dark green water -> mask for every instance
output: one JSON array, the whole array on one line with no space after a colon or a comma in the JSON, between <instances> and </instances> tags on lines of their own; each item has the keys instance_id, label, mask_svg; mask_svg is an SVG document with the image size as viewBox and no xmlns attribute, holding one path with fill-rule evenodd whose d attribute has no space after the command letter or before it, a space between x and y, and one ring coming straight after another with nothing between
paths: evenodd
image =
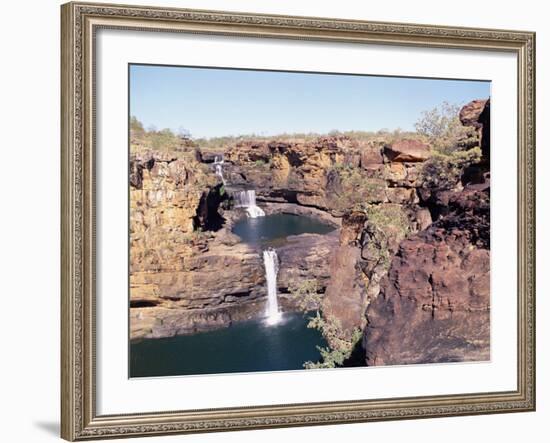
<instances>
[{"instance_id":1,"label":"dark green water","mask_svg":"<svg viewBox=\"0 0 550 443\"><path fill-rule=\"evenodd\" d=\"M327 234L336 228L310 217L300 215L286 214L274 214L263 217L251 218L243 218L236 223L233 229L234 233L241 237L244 242L256 244L266 244L273 241L283 239L291 235L297 235L305 233Z\"/></svg>"},{"instance_id":2,"label":"dark green water","mask_svg":"<svg viewBox=\"0 0 550 443\"><path fill-rule=\"evenodd\" d=\"M228 328L186 336L145 340L131 344L130 355L130 377L136 377L205 374L303 369L303 363L308 360L317 361L320 357L315 345L326 346L326 342L317 330L307 328L308 319L301 314L286 314L280 323L270 326L265 325L262 320L258 320L236 323Z\"/></svg>"}]
</instances>

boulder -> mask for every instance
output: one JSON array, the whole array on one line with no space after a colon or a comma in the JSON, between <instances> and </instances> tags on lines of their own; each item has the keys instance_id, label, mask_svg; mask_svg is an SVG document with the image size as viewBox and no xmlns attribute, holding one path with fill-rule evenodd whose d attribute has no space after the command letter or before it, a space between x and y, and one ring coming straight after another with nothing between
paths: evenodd
<instances>
[{"instance_id":1,"label":"boulder","mask_svg":"<svg viewBox=\"0 0 550 443\"><path fill-rule=\"evenodd\" d=\"M298 310L298 301L289 296L292 289L302 282L316 280L319 293L324 293L330 279L330 259L332 252L338 245L338 230L326 235L308 233L289 237L283 245L276 248L279 259L279 272L277 278L280 304L284 310Z\"/></svg>"},{"instance_id":2,"label":"boulder","mask_svg":"<svg viewBox=\"0 0 550 443\"><path fill-rule=\"evenodd\" d=\"M378 169L383 163L383 156L380 148L374 147L370 147L363 150L360 155L360 164L363 169Z\"/></svg>"},{"instance_id":3,"label":"boulder","mask_svg":"<svg viewBox=\"0 0 550 443\"><path fill-rule=\"evenodd\" d=\"M415 216L415 220L417 224L417 229L418 231L422 231L428 228L432 223L432 218L430 212L427 208L420 208L416 211Z\"/></svg>"},{"instance_id":4,"label":"boulder","mask_svg":"<svg viewBox=\"0 0 550 443\"><path fill-rule=\"evenodd\" d=\"M386 194L390 203L407 204L411 204L418 203L418 197L414 188L407 188L397 187L395 188L389 188L386 190Z\"/></svg>"},{"instance_id":5,"label":"boulder","mask_svg":"<svg viewBox=\"0 0 550 443\"><path fill-rule=\"evenodd\" d=\"M459 118L461 122L464 126L473 126L478 128L482 126L483 123L480 121L480 117L484 110L489 100L487 99L477 99L479 100L474 100L462 107L459 113Z\"/></svg>"},{"instance_id":6,"label":"boulder","mask_svg":"<svg viewBox=\"0 0 550 443\"><path fill-rule=\"evenodd\" d=\"M427 160L430 156L430 149L429 145L417 140L400 140L384 147L384 153L390 162L422 162Z\"/></svg>"}]
</instances>

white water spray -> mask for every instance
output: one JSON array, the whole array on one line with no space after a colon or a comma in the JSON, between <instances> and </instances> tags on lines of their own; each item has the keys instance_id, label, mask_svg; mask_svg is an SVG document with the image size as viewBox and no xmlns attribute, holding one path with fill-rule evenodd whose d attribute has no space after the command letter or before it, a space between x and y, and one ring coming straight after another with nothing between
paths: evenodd
<instances>
[{"instance_id":1,"label":"white water spray","mask_svg":"<svg viewBox=\"0 0 550 443\"><path fill-rule=\"evenodd\" d=\"M237 202L236 207L245 208L249 217L252 218L262 217L265 216L265 212L261 208L256 205L256 197L255 190L248 190L244 191L239 191L234 194L235 201Z\"/></svg>"},{"instance_id":2,"label":"white water spray","mask_svg":"<svg viewBox=\"0 0 550 443\"><path fill-rule=\"evenodd\" d=\"M263 251L263 256L265 271L267 286L268 297L266 309L267 324L273 325L279 322L282 316L279 311L277 295L277 274L279 269L278 262L278 257L276 251L271 248Z\"/></svg>"},{"instance_id":3,"label":"white water spray","mask_svg":"<svg viewBox=\"0 0 550 443\"><path fill-rule=\"evenodd\" d=\"M223 175L223 166L224 162L223 157L215 156L214 161L215 174L222 180L223 185L227 185L225 179Z\"/></svg>"}]
</instances>

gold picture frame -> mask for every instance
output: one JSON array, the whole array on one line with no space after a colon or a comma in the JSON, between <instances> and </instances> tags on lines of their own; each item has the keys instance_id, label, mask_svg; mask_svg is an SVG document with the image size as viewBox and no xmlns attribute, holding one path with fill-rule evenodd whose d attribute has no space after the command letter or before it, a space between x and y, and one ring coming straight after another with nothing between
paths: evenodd
<instances>
[{"instance_id":1,"label":"gold picture frame","mask_svg":"<svg viewBox=\"0 0 550 443\"><path fill-rule=\"evenodd\" d=\"M525 411L535 410L535 34L531 32L372 22L336 19L282 16L73 2L61 6L62 35L61 46L62 103L61 254L62 275L61 328L61 436L70 441L103 438L268 428ZM517 55L518 65L518 289L517 389L513 391L376 400L345 401L178 411L161 411L143 414L96 415L95 362L95 221L94 121L95 107L94 36L101 28L276 38L418 46L432 48L456 48L512 52Z\"/></svg>"}]
</instances>

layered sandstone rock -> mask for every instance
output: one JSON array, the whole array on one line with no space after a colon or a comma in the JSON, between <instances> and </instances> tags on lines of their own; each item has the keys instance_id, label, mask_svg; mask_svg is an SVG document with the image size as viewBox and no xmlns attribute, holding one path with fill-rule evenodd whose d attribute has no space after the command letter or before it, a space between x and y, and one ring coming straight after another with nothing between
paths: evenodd
<instances>
[{"instance_id":1,"label":"layered sandstone rock","mask_svg":"<svg viewBox=\"0 0 550 443\"><path fill-rule=\"evenodd\" d=\"M207 250L197 251L188 257L181 268L164 272L134 273L131 282L131 338L152 338L185 334L228 326L233 322L261 317L265 310L267 293L264 268L260 250L240 242L233 234L225 233L215 237L209 241ZM290 237L277 248L280 264L278 279L279 303L282 310L298 311L298 302L289 295L292 287L301 281L314 280L319 283L319 290L323 293L330 277L329 266L330 253L337 243L337 235L302 234Z\"/></svg>"},{"instance_id":2,"label":"layered sandstone rock","mask_svg":"<svg viewBox=\"0 0 550 443\"><path fill-rule=\"evenodd\" d=\"M489 360L490 356L490 217L489 150L488 139L482 137L483 156L480 162L467 168L452 187L448 183L438 188L437 181L433 181L427 197L423 199L437 219L431 226L419 219L419 227L425 228L401 242L387 274L380 282L380 294L373 298L367 310L367 324L363 339L367 365L380 365ZM460 118L463 124L477 127L481 134L489 133L489 101L473 101L460 110Z\"/></svg>"},{"instance_id":3,"label":"layered sandstone rock","mask_svg":"<svg viewBox=\"0 0 550 443\"><path fill-rule=\"evenodd\" d=\"M131 275L131 295L131 305L132 309L131 334L132 338L169 336L194 332L229 325L231 321L248 319L256 316L264 304L265 292L264 288L265 280L262 260L257 252L244 244L238 243L228 246L211 240L207 251L196 251L183 258L181 266L163 271L147 272L137 272ZM139 288L145 288L150 299L145 304L139 297ZM148 319L156 320L148 327L144 327L142 323Z\"/></svg>"},{"instance_id":4,"label":"layered sandstone rock","mask_svg":"<svg viewBox=\"0 0 550 443\"><path fill-rule=\"evenodd\" d=\"M219 229L221 216L219 206L222 199L218 178L192 157L156 152L148 152L130 159L130 272L131 338L169 336L224 325L236 318L246 318L259 309L253 304L263 293L263 265L257 253L227 232L219 232L216 237L208 229Z\"/></svg>"},{"instance_id":5,"label":"layered sandstone rock","mask_svg":"<svg viewBox=\"0 0 550 443\"><path fill-rule=\"evenodd\" d=\"M306 142L299 140L285 142L269 141L244 141L228 148L225 155L227 173L231 184L251 186L255 189L259 200L289 203L321 209L337 217L359 205L382 203L414 203L417 198L414 188L419 185L418 177L422 162L428 157L429 146L413 140L394 144L400 155L383 154L384 141L363 142L344 136L333 136Z\"/></svg>"}]
</instances>

